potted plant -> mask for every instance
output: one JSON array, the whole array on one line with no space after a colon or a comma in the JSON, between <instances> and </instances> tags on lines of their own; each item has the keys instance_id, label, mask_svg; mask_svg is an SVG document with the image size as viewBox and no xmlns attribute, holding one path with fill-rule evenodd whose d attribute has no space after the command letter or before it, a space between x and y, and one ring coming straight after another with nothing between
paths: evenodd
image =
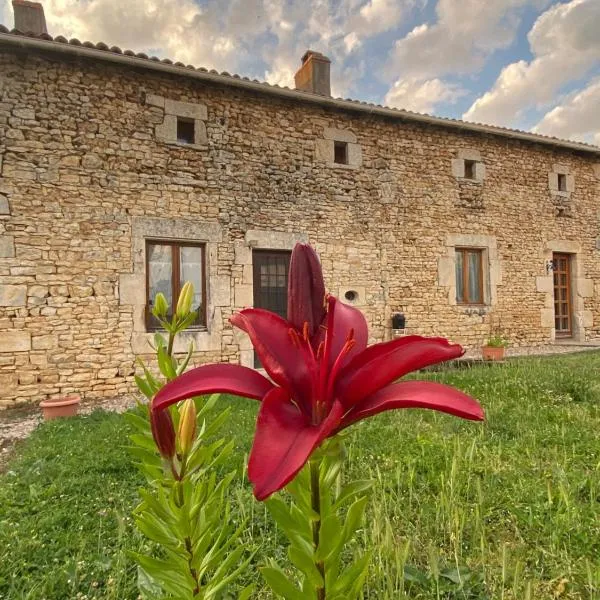
<instances>
[{"instance_id":1,"label":"potted plant","mask_svg":"<svg viewBox=\"0 0 600 600\"><path fill-rule=\"evenodd\" d=\"M74 416L77 414L81 398L76 393L62 398L41 401L40 405L45 420L49 420L57 418Z\"/></svg>"},{"instance_id":2,"label":"potted plant","mask_svg":"<svg viewBox=\"0 0 600 600\"><path fill-rule=\"evenodd\" d=\"M506 339L499 335L494 335L489 338L484 346L482 346L482 360L499 361L504 359L505 349L508 344Z\"/></svg>"}]
</instances>

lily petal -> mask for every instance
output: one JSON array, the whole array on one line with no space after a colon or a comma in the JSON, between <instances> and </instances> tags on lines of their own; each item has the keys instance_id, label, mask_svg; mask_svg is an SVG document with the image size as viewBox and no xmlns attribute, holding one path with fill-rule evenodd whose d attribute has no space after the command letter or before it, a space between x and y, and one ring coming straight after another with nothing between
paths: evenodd
<instances>
[{"instance_id":1,"label":"lily petal","mask_svg":"<svg viewBox=\"0 0 600 600\"><path fill-rule=\"evenodd\" d=\"M332 296L328 296L328 303L327 328L327 335L332 337L330 339L331 346L330 351L329 365L330 369L336 361L341 351L348 339L349 332L353 332L354 345L342 360L342 366L347 364L354 357L364 351L367 346L368 338L368 329L366 320L362 312L355 308L345 304Z\"/></svg>"},{"instance_id":2,"label":"lily petal","mask_svg":"<svg viewBox=\"0 0 600 600\"><path fill-rule=\"evenodd\" d=\"M448 386L434 382L422 381L406 381L385 387L369 397L361 401L349 412L344 416L341 429L357 421L388 410L406 408L424 408L443 412L469 420L484 420L484 411L477 401L460 391Z\"/></svg>"},{"instance_id":3,"label":"lily petal","mask_svg":"<svg viewBox=\"0 0 600 600\"><path fill-rule=\"evenodd\" d=\"M289 322L299 331L303 331L304 323L308 323L310 337L314 335L325 317L325 286L320 261L315 251L310 245L298 243L294 248L291 256L288 280L288 293L287 316Z\"/></svg>"},{"instance_id":4,"label":"lily petal","mask_svg":"<svg viewBox=\"0 0 600 600\"><path fill-rule=\"evenodd\" d=\"M230 319L231 323L247 333L260 360L265 370L275 383L286 389L295 400L304 406L310 406L310 397L312 386L312 377L309 369L314 361L307 351L297 345L290 334L293 325L278 315L263 309L249 308L233 315Z\"/></svg>"},{"instance_id":5,"label":"lily petal","mask_svg":"<svg viewBox=\"0 0 600 600\"><path fill-rule=\"evenodd\" d=\"M313 426L302 411L291 402L288 394L283 388L275 388L269 392L262 402L258 416L254 441L248 464L248 476L254 487L254 495L259 500L263 500L289 483L307 462L311 454L339 425L343 411L341 403L336 402L325 420L318 426Z\"/></svg>"},{"instance_id":6,"label":"lily petal","mask_svg":"<svg viewBox=\"0 0 600 600\"><path fill-rule=\"evenodd\" d=\"M435 364L460 357L465 352L460 345L450 344L445 338L429 338L418 336L407 336L383 343L372 345L353 358L340 374L336 387L336 397L340 398L346 409L410 372Z\"/></svg>"},{"instance_id":7,"label":"lily petal","mask_svg":"<svg viewBox=\"0 0 600 600\"><path fill-rule=\"evenodd\" d=\"M154 396L151 406L153 411L159 411L179 401L199 395L221 392L261 400L274 386L269 380L255 370L238 365L225 363L205 365L190 370L168 383Z\"/></svg>"}]
</instances>

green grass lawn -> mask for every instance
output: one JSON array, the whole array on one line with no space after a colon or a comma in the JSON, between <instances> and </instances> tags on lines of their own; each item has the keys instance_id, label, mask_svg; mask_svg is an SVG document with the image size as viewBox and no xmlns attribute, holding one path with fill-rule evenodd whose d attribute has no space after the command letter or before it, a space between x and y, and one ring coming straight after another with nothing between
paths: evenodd
<instances>
[{"instance_id":1,"label":"green grass lawn","mask_svg":"<svg viewBox=\"0 0 600 600\"><path fill-rule=\"evenodd\" d=\"M424 377L454 385L479 398L487 412L486 424L473 423L426 411L395 411L354 426L347 447L351 465L346 476L377 479L361 541L376 549L364 597L376 599L491 599L537 600L559 598L600 600L600 352L557 358L517 360L504 365L427 373ZM125 449L129 427L120 415L97 412L90 416L45 424L18 447L0 481L0 599L95 599L128 600L137 598L135 567L125 552L142 548L146 542L135 532L130 514L137 501L137 487L143 484ZM222 402L235 408L223 434L237 438L239 476L232 500L236 511L253 519L245 538L258 549L256 566L270 556L283 556L274 546L283 539L243 478L243 465L250 447L257 403L226 397ZM260 583L256 598L271 598ZM261 581L254 569L244 579Z\"/></svg>"}]
</instances>

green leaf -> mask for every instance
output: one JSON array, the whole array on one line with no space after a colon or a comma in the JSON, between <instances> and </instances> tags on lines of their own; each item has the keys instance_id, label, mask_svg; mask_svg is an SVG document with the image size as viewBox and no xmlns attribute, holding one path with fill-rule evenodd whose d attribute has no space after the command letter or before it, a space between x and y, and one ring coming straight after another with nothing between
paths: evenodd
<instances>
[{"instance_id":1,"label":"green leaf","mask_svg":"<svg viewBox=\"0 0 600 600\"><path fill-rule=\"evenodd\" d=\"M161 586L156 583L151 576L138 565L137 572L137 586L143 600L161 600L163 596Z\"/></svg>"},{"instance_id":2,"label":"green leaf","mask_svg":"<svg viewBox=\"0 0 600 600\"><path fill-rule=\"evenodd\" d=\"M251 597L255 589L255 584L251 584L243 588L243 589L238 596L238 600L249 600Z\"/></svg>"},{"instance_id":3,"label":"green leaf","mask_svg":"<svg viewBox=\"0 0 600 600\"><path fill-rule=\"evenodd\" d=\"M334 585L333 594L341 594L345 599L350 600L358 597L363 587L368 571L368 567L371 557L370 553L367 553L346 569L341 574L337 579Z\"/></svg>"},{"instance_id":4,"label":"green leaf","mask_svg":"<svg viewBox=\"0 0 600 600\"><path fill-rule=\"evenodd\" d=\"M334 553L339 552L344 542L342 536L342 526L336 514L330 514L322 521L320 532L320 542L316 554L317 560L324 560L330 558Z\"/></svg>"},{"instance_id":5,"label":"green leaf","mask_svg":"<svg viewBox=\"0 0 600 600\"><path fill-rule=\"evenodd\" d=\"M195 584L192 578L181 565L176 564L170 560L161 560L129 551L130 555L134 558L156 583L160 585L165 591L175 596L180 600L191 600L193 591Z\"/></svg>"},{"instance_id":6,"label":"green leaf","mask_svg":"<svg viewBox=\"0 0 600 600\"><path fill-rule=\"evenodd\" d=\"M374 480L357 480L343 487L333 506L333 511L338 510L343 504L356 496L369 490L374 485Z\"/></svg>"},{"instance_id":7,"label":"green leaf","mask_svg":"<svg viewBox=\"0 0 600 600\"><path fill-rule=\"evenodd\" d=\"M364 496L355 501L348 510L345 521L342 536L342 543L345 543L351 539L355 532L360 526L363 519L365 509L367 504L368 498Z\"/></svg>"},{"instance_id":8,"label":"green leaf","mask_svg":"<svg viewBox=\"0 0 600 600\"><path fill-rule=\"evenodd\" d=\"M176 369L178 376L182 374L186 369L193 354L194 349L194 345L193 340L190 340L188 351L184 360Z\"/></svg>"},{"instance_id":9,"label":"green leaf","mask_svg":"<svg viewBox=\"0 0 600 600\"><path fill-rule=\"evenodd\" d=\"M324 581L314 562L314 555L311 551L310 555L296 546L290 546L288 550L288 555L292 564L306 576L314 588L320 588L324 586Z\"/></svg>"},{"instance_id":10,"label":"green leaf","mask_svg":"<svg viewBox=\"0 0 600 600\"><path fill-rule=\"evenodd\" d=\"M134 378L136 384L139 390L150 400L153 396L153 392L150 386L145 379L139 376L135 375Z\"/></svg>"},{"instance_id":11,"label":"green leaf","mask_svg":"<svg viewBox=\"0 0 600 600\"><path fill-rule=\"evenodd\" d=\"M159 369L164 377L169 381L175 378L177 375L173 362L174 362L172 357L167 354L167 349L162 346L157 349L157 360Z\"/></svg>"},{"instance_id":12,"label":"green leaf","mask_svg":"<svg viewBox=\"0 0 600 600\"><path fill-rule=\"evenodd\" d=\"M153 439L150 435L143 433L133 434L129 436L130 440L139 448L143 448L153 453L157 453L157 447Z\"/></svg>"},{"instance_id":13,"label":"green leaf","mask_svg":"<svg viewBox=\"0 0 600 600\"><path fill-rule=\"evenodd\" d=\"M274 565L273 566L260 568L260 570L266 582L275 594L287 600L304 600L304 596L300 590L290 581L282 570L278 566Z\"/></svg>"},{"instance_id":14,"label":"green leaf","mask_svg":"<svg viewBox=\"0 0 600 600\"><path fill-rule=\"evenodd\" d=\"M155 394L162 386L154 377L145 364L139 357L137 360L138 364L142 367L146 380L148 384Z\"/></svg>"},{"instance_id":15,"label":"green leaf","mask_svg":"<svg viewBox=\"0 0 600 600\"><path fill-rule=\"evenodd\" d=\"M410 565L405 565L403 571L403 577L405 581L412 583L416 583L420 585L424 586L428 585L429 581L427 574L415 567Z\"/></svg>"},{"instance_id":16,"label":"green leaf","mask_svg":"<svg viewBox=\"0 0 600 600\"><path fill-rule=\"evenodd\" d=\"M294 519L287 504L279 498L275 497L271 497L264 503L277 524L284 532L290 541L294 541L298 537L302 539L310 539L311 533L309 523L304 519L300 520ZM302 517L301 512L299 517Z\"/></svg>"}]
</instances>

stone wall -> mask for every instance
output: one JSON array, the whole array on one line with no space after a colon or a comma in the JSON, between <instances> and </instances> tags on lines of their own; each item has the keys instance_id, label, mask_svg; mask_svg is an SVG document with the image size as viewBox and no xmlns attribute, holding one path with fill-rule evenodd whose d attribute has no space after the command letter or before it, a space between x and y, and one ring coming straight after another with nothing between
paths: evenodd
<instances>
[{"instance_id":1,"label":"stone wall","mask_svg":"<svg viewBox=\"0 0 600 600\"><path fill-rule=\"evenodd\" d=\"M222 360L251 364L252 355L246 339L231 330L227 320L232 312L252 303L252 248L291 248L296 240L310 240L320 252L329 288L335 293L357 291L356 303L368 314L372 341L391 338L391 314L404 311L409 332L447 336L466 345L477 345L498 329L515 345L548 343L553 337L551 280L546 267L553 250L568 247L575 255L577 336L582 339L600 336L599 168L593 156L516 141L318 107L235 89L93 62L63 62L42 56L0 53L0 407L78 392L90 399L133 391L134 357L147 351L144 323L144 237L203 241L207 246L208 329L190 334L199 350L194 362ZM469 239L486 244L488 305L476 309L455 304L453 247ZM173 118L191 104L203 107L192 111L200 132L191 147L173 142ZM334 164L331 152L335 140L349 142L349 165ZM561 195L549 185L561 168L568 174L570 190ZM476 162L474 180L466 180L459 161L471 156Z\"/></svg>"}]
</instances>

